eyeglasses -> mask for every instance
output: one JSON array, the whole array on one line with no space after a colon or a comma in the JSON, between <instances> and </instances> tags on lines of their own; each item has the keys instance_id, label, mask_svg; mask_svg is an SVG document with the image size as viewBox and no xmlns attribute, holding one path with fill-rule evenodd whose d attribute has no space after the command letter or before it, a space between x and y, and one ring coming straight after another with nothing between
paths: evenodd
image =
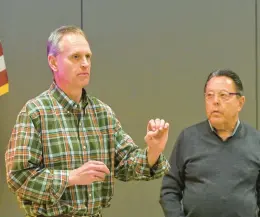
<instances>
[{"instance_id":1,"label":"eyeglasses","mask_svg":"<svg viewBox=\"0 0 260 217\"><path fill-rule=\"evenodd\" d=\"M235 95L240 96L241 96L241 94L237 92L232 92L222 91L215 93L212 91L208 92L206 92L205 95L205 99L208 101L212 101L215 97L216 93L218 97L218 98L223 101L228 101L231 97Z\"/></svg>"}]
</instances>

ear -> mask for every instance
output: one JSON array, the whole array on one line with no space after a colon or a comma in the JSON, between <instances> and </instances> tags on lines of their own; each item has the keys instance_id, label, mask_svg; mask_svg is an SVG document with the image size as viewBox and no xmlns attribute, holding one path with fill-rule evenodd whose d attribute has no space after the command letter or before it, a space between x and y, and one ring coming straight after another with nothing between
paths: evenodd
<instances>
[{"instance_id":1,"label":"ear","mask_svg":"<svg viewBox=\"0 0 260 217\"><path fill-rule=\"evenodd\" d=\"M245 96L241 96L239 99L239 109L237 110L241 111L245 103Z\"/></svg>"},{"instance_id":2,"label":"ear","mask_svg":"<svg viewBox=\"0 0 260 217\"><path fill-rule=\"evenodd\" d=\"M51 55L49 55L48 58L48 63L53 72L56 72L58 69L57 64L57 60L55 56Z\"/></svg>"}]
</instances>

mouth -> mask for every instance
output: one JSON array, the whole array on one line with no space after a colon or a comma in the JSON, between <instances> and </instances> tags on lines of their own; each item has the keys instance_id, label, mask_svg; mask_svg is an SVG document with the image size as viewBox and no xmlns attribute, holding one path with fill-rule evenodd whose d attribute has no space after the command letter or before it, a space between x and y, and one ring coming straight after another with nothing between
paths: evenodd
<instances>
[{"instance_id":1,"label":"mouth","mask_svg":"<svg viewBox=\"0 0 260 217\"><path fill-rule=\"evenodd\" d=\"M216 110L211 113L213 114L221 114L221 112Z\"/></svg>"},{"instance_id":2,"label":"mouth","mask_svg":"<svg viewBox=\"0 0 260 217\"><path fill-rule=\"evenodd\" d=\"M89 73L79 73L78 76L89 76Z\"/></svg>"}]
</instances>

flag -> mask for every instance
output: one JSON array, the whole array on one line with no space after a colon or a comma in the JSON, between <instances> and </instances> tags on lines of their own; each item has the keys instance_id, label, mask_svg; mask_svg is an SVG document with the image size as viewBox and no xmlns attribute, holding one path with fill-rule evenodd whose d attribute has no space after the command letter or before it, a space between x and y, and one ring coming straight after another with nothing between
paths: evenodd
<instances>
[{"instance_id":1,"label":"flag","mask_svg":"<svg viewBox=\"0 0 260 217\"><path fill-rule=\"evenodd\" d=\"M3 48L0 40L0 96L5 94L5 93L9 92L9 88L8 79L6 68L3 52Z\"/></svg>"}]
</instances>

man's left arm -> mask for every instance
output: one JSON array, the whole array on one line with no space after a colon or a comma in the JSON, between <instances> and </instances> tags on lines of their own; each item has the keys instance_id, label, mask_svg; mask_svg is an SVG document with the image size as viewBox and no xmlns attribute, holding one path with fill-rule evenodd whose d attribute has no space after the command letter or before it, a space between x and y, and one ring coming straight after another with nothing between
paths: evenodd
<instances>
[{"instance_id":1,"label":"man's left arm","mask_svg":"<svg viewBox=\"0 0 260 217\"><path fill-rule=\"evenodd\" d=\"M147 180L156 179L161 177L167 172L168 172L170 167L168 161L162 153L168 138L168 124L159 131L160 126L158 126L148 123L147 132L145 139L148 147L144 149L140 149L133 141L131 137L124 132L118 120L117 121L117 128L115 138L116 142L115 147L115 177L120 180L124 181L137 180ZM151 128L155 127L153 131L151 133Z\"/></svg>"}]
</instances>

